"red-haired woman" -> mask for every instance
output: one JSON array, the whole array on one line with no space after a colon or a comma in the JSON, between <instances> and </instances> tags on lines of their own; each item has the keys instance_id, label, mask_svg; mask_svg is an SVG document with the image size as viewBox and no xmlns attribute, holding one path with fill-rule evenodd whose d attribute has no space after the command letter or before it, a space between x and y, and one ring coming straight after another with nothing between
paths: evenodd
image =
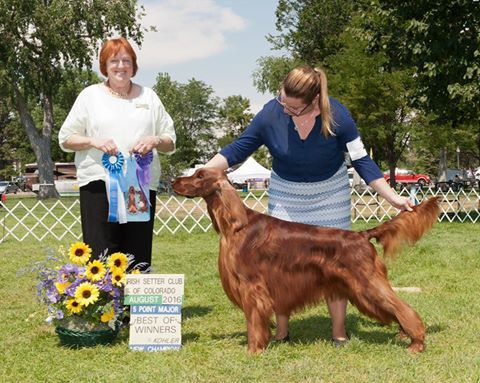
<instances>
[{"instance_id":1,"label":"red-haired woman","mask_svg":"<svg viewBox=\"0 0 480 383\"><path fill-rule=\"evenodd\" d=\"M151 264L151 253L156 194L160 173L159 152L169 154L174 152L176 137L172 120L154 91L131 81L138 69L136 55L130 43L124 38L116 38L105 41L100 52L100 71L106 77L106 81L87 87L80 93L60 130L58 138L61 148L68 152L75 152L75 161L80 189L80 202L83 239L92 248L94 256L99 257L107 248L109 254L119 251L135 255L135 265L141 264L143 268ZM153 160L151 164L150 201L150 220L145 222L130 222L123 224L116 222L107 222L109 214L109 204L106 185L108 174L102 162L103 155L116 156L120 153L126 157L133 153L143 155L153 151Z\"/></svg>"}]
</instances>

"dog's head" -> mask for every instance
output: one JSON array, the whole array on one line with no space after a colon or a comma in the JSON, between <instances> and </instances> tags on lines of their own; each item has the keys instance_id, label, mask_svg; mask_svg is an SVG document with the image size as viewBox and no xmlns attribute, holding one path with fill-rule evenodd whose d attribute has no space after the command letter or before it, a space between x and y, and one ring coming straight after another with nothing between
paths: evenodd
<instances>
[{"instance_id":1,"label":"dog's head","mask_svg":"<svg viewBox=\"0 0 480 383\"><path fill-rule=\"evenodd\" d=\"M188 197L205 197L214 193L225 187L232 187L229 182L223 170L214 168L200 168L193 175L184 177L177 177L172 184L173 189L177 194Z\"/></svg>"}]
</instances>

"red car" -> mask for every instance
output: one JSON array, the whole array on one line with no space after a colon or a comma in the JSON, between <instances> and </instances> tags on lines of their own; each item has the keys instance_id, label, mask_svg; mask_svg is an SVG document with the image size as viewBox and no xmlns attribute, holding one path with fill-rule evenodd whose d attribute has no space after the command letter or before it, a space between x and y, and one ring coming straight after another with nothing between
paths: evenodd
<instances>
[{"instance_id":1,"label":"red car","mask_svg":"<svg viewBox=\"0 0 480 383\"><path fill-rule=\"evenodd\" d=\"M395 179L397 184L418 184L422 186L428 185L431 181L429 176L425 174L417 174L412 171L407 171L405 172L399 172L395 174ZM385 179L389 184L390 178L390 173L388 172L383 174Z\"/></svg>"}]
</instances>

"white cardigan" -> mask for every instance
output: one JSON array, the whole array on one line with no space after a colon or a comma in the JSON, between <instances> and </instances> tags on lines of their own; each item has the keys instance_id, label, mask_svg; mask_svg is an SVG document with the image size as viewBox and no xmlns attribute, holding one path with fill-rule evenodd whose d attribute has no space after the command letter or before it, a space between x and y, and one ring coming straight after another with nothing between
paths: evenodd
<instances>
[{"instance_id":1,"label":"white cardigan","mask_svg":"<svg viewBox=\"0 0 480 383\"><path fill-rule=\"evenodd\" d=\"M169 136L175 145L176 137L172 120L155 92L151 88L143 87L140 95L133 99L129 100L116 97L108 93L103 84L95 84L86 88L80 93L62 126L58 135L60 147L66 152L74 152L64 147L63 143L73 134L90 137L112 138L125 158L129 158L129 151L140 137L147 136L158 136L165 134ZM77 178L81 187L94 180L106 180L106 173L101 160L104 152L94 148L75 152L75 163L77 170ZM149 189L156 190L159 182L161 170L157 151L155 150L151 169L152 179ZM174 150L166 154L173 154Z\"/></svg>"}]
</instances>

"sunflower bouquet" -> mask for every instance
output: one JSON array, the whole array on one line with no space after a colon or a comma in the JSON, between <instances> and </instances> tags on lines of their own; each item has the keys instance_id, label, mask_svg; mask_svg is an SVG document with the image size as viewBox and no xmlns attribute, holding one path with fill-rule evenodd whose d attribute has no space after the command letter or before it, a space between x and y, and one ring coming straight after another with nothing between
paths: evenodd
<instances>
[{"instance_id":1,"label":"sunflower bouquet","mask_svg":"<svg viewBox=\"0 0 480 383\"><path fill-rule=\"evenodd\" d=\"M49 262L54 260L55 266L42 265L38 270L39 282L37 288L38 297L48 306L48 313L47 322L76 331L97 331L107 329L116 330L128 314L124 309L123 302L123 290L126 279L126 270L133 260L132 256L117 252L108 256L104 254L97 260L91 260L92 249L82 241L71 244L67 254L61 249L58 256L49 257Z\"/></svg>"}]
</instances>

